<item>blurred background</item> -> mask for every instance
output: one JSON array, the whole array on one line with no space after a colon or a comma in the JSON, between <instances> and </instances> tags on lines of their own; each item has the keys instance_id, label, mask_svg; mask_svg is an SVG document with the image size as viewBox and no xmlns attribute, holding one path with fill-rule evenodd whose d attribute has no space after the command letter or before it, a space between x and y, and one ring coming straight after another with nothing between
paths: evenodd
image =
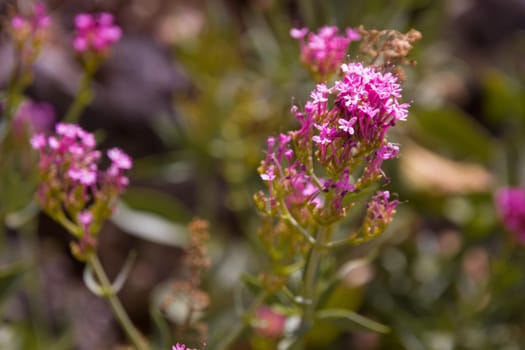
<instances>
[{"instance_id":1,"label":"blurred background","mask_svg":"<svg viewBox=\"0 0 525 350\"><path fill-rule=\"evenodd\" d=\"M25 93L35 101L51 103L59 120L73 98L82 70L71 49L73 18L78 12L112 12L125 33L95 77L95 98L79 122L101 140L103 149L117 145L135 158L130 185L114 218L104 226L99 245L100 258L111 276L116 276L131 250L138 254L130 276L119 295L135 323L164 350L176 341L177 325L184 307L171 294L173 282L183 277L182 260L188 237L186 226L194 215L209 221L211 266L202 285L212 302L202 320L208 324L209 340L223 331L233 318L243 273L257 273L264 265L264 255L255 235L260 222L251 195L263 187L256 170L264 154L266 137L297 126L289 108L294 102L303 104L313 86L306 69L299 64L299 44L288 36L291 27L306 26L314 30L327 23L341 27L390 28L405 32L414 27L424 35L411 54L417 65L407 69L403 100L412 102L408 121L396 128L390 138L401 145L400 157L386 165L390 190L399 194L400 204L395 221L373 249L375 258L353 269L333 300L392 327L385 336L362 331L342 332L332 327L321 327L309 339L310 349L406 349L410 350L487 349L525 349L525 249L502 227L494 203L494 193L499 187L523 185L525 178L525 59L525 2L521 0L382 0L193 0L114 0L96 1L50 0L46 3L54 23L50 37L34 67L34 82ZM70 256L67 233L41 214L36 221L11 223L3 246L22 263L0 273L0 349L123 349L124 339L106 304L89 293L82 280L82 266ZM31 2L0 0L0 86L5 87L14 60L6 25L11 11L27 9ZM337 252L342 264L371 253L362 250ZM258 341L239 342L237 349L265 348ZM350 60L360 60L355 46L349 54Z\"/></svg>"}]
</instances>

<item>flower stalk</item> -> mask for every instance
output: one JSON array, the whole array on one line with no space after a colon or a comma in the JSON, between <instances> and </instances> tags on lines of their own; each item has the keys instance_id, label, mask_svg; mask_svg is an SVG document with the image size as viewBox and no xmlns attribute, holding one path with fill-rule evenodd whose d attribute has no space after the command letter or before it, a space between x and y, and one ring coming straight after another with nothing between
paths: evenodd
<instances>
[{"instance_id":1,"label":"flower stalk","mask_svg":"<svg viewBox=\"0 0 525 350\"><path fill-rule=\"evenodd\" d=\"M98 280L102 291L102 297L107 300L115 316L128 338L135 348L137 350L149 350L150 348L145 339L133 324L117 296L115 291L104 270L96 253L90 253L86 262L91 269Z\"/></svg>"}]
</instances>

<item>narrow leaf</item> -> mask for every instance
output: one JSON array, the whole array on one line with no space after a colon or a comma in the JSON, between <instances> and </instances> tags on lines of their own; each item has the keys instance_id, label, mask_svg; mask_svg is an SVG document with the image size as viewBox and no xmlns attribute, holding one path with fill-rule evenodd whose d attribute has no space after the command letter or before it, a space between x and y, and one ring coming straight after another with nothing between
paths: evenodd
<instances>
[{"instance_id":1,"label":"narrow leaf","mask_svg":"<svg viewBox=\"0 0 525 350\"><path fill-rule=\"evenodd\" d=\"M319 320L323 320L331 322L338 326L344 330L367 330L379 333L388 333L390 329L386 326L349 310L337 309L327 309L325 310L321 310L316 313L316 318Z\"/></svg>"}]
</instances>

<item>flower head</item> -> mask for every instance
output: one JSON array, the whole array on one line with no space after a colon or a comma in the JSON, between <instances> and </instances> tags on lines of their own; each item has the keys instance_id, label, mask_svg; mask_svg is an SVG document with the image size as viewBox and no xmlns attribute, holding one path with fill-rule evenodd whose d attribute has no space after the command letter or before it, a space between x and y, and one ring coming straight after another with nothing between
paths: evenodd
<instances>
[{"instance_id":1,"label":"flower head","mask_svg":"<svg viewBox=\"0 0 525 350\"><path fill-rule=\"evenodd\" d=\"M11 20L11 29L17 42L24 42L31 37L35 40L41 39L45 34L51 23L51 18L47 13L44 3L39 2L34 5L32 14L28 16L16 15Z\"/></svg>"},{"instance_id":2,"label":"flower head","mask_svg":"<svg viewBox=\"0 0 525 350\"><path fill-rule=\"evenodd\" d=\"M525 244L525 188L521 187L506 187L498 190L495 197L496 206L504 226L508 230L513 233L520 243Z\"/></svg>"},{"instance_id":3,"label":"flower head","mask_svg":"<svg viewBox=\"0 0 525 350\"><path fill-rule=\"evenodd\" d=\"M301 41L301 60L315 76L319 76L321 81L338 70L346 55L350 43L354 41L360 40L360 36L358 32L351 28L347 28L345 35L339 35L339 31L337 27L333 26L323 26L317 33L309 32L307 28L294 28L290 30L291 37Z\"/></svg>"},{"instance_id":4,"label":"flower head","mask_svg":"<svg viewBox=\"0 0 525 350\"><path fill-rule=\"evenodd\" d=\"M371 67L365 67L360 63L342 64L341 69L344 74L343 79L335 82L332 87L320 83L311 94L311 99L306 102L303 113L296 107L292 110L303 128L295 132L295 139L301 139L300 144L306 144L312 140L315 144L317 149L315 153L321 162L338 172L342 171L357 159L356 155L369 156L376 152L375 164L372 168L376 174L383 160L394 158L397 153L397 147L386 142L386 132L399 121L404 121L407 117L409 104L400 102L401 94L401 88L395 76L389 73L382 73Z\"/></svg>"},{"instance_id":5,"label":"flower head","mask_svg":"<svg viewBox=\"0 0 525 350\"><path fill-rule=\"evenodd\" d=\"M75 16L75 25L76 31L73 43L74 49L79 53L83 53L87 51L91 51L97 53L104 53L116 42L121 38L122 32L119 26L114 24L114 20L112 15L108 13L90 14L82 13Z\"/></svg>"},{"instance_id":6,"label":"flower head","mask_svg":"<svg viewBox=\"0 0 525 350\"><path fill-rule=\"evenodd\" d=\"M318 221L329 222L345 216L348 209L352 208L352 202L346 199L350 194L360 192L381 178L386 178L381 168L384 161L396 157L400 148L386 139L387 131L399 121L406 121L408 104L400 102L401 96L401 88L394 75L377 71L373 68L364 66L360 63L342 64L343 78L332 85L318 84L312 92L302 111L295 105L292 110L300 124L300 129L281 135L277 138L272 137L268 139L268 149L266 158L259 169L260 176L269 186L269 197L265 204L259 200L259 207L269 209L270 214L284 204L299 220L306 219L309 215L305 208L309 208ZM373 207L377 208L380 203L387 205L380 198L389 197L384 193L373 198ZM314 175L315 169L322 171L318 177ZM325 28L327 32L332 33L333 29ZM364 169L359 173L355 171L359 168ZM379 213L377 209L369 213ZM386 213L393 213L393 208Z\"/></svg>"}]
</instances>

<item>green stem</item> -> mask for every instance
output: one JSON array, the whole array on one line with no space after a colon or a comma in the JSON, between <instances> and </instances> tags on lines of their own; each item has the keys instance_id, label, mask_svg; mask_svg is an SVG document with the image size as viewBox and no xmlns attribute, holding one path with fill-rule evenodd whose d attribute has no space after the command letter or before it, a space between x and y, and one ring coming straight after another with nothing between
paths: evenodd
<instances>
[{"instance_id":1,"label":"green stem","mask_svg":"<svg viewBox=\"0 0 525 350\"><path fill-rule=\"evenodd\" d=\"M289 210L284 201L284 199L281 199L280 202L281 208L284 214L280 217L294 227L309 243L313 245L316 244L316 239L313 237L298 223Z\"/></svg>"},{"instance_id":2,"label":"green stem","mask_svg":"<svg viewBox=\"0 0 525 350\"><path fill-rule=\"evenodd\" d=\"M317 244L312 245L306 268L304 275L303 294L304 300L308 302L304 305L303 323L303 327L310 327L313 321L317 302L315 292L316 283L321 257L325 249L323 246L328 238L329 240L329 234L330 226L321 229L317 237L316 242Z\"/></svg>"},{"instance_id":3,"label":"green stem","mask_svg":"<svg viewBox=\"0 0 525 350\"><path fill-rule=\"evenodd\" d=\"M64 122L71 123L77 123L79 119L81 114L87 106L92 100L94 96L91 87L91 83L98 66L98 62L91 62L93 63L86 64L77 93L73 102L69 108L64 118Z\"/></svg>"},{"instance_id":4,"label":"green stem","mask_svg":"<svg viewBox=\"0 0 525 350\"><path fill-rule=\"evenodd\" d=\"M87 261L88 265L92 269L102 288L103 292L103 296L109 303L117 319L131 342L137 350L148 350L149 346L140 333L132 323L117 296L96 254L94 253L89 256Z\"/></svg>"}]
</instances>

